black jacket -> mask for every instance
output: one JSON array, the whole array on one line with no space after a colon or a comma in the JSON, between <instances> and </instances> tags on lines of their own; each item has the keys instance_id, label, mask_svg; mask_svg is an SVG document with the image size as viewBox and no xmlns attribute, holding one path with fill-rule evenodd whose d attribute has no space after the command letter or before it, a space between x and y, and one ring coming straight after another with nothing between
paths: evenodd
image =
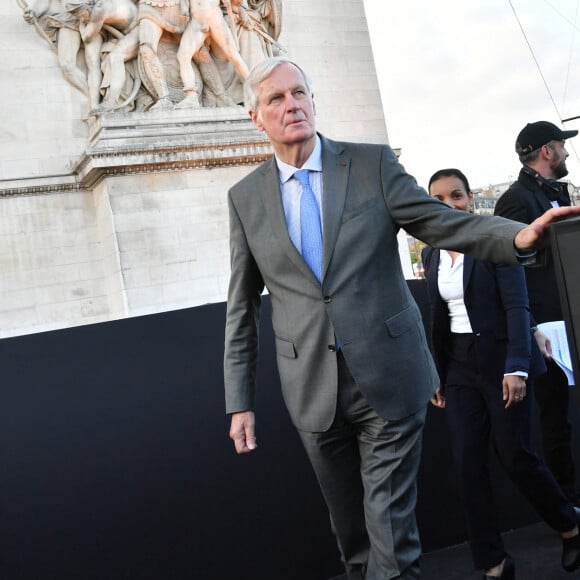
<instances>
[{"instance_id":1,"label":"black jacket","mask_svg":"<svg viewBox=\"0 0 580 580\"><path fill-rule=\"evenodd\" d=\"M518 178L499 199L495 208L495 214L529 224L552 207L549 197L548 186L540 183L524 167L520 172ZM553 259L551 251L547 249L539 252L536 264L526 268L526 277L531 313L537 323L564 319L563 318ZM560 205L570 205L570 200L566 184L562 183L562 197L559 201Z\"/></svg>"},{"instance_id":2,"label":"black jacket","mask_svg":"<svg viewBox=\"0 0 580 580\"><path fill-rule=\"evenodd\" d=\"M473 363L481 376L487 381L501 388L504 373L526 371L531 379L545 372L545 364L531 331L526 286L523 270L520 266L495 264L464 255L463 276L464 301L474 336L477 356ZM451 336L448 304L441 298L438 287L438 273L441 251L427 246L422 253L431 310L431 334L432 350L442 385L447 382L448 347Z\"/></svg>"}]
</instances>

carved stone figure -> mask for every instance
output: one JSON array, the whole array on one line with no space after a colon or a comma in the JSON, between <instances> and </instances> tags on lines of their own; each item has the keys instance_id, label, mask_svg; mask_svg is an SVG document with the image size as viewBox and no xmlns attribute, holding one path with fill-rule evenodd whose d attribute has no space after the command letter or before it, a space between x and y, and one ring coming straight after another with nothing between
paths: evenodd
<instances>
[{"instance_id":1,"label":"carved stone figure","mask_svg":"<svg viewBox=\"0 0 580 580\"><path fill-rule=\"evenodd\" d=\"M232 8L235 15L235 33L238 39L240 53L250 69L266 58L279 55L284 49L277 43L281 30L282 7L281 0L248 0L248 4L243 0L232 0Z\"/></svg>"},{"instance_id":2,"label":"carved stone figure","mask_svg":"<svg viewBox=\"0 0 580 580\"><path fill-rule=\"evenodd\" d=\"M189 4L187 0L139 0L139 66L142 78L147 87L153 94L157 101L151 110L173 109L173 103L171 99L165 71L158 54L159 43L163 35L173 37L177 44L189 21Z\"/></svg>"},{"instance_id":3,"label":"carved stone figure","mask_svg":"<svg viewBox=\"0 0 580 580\"><path fill-rule=\"evenodd\" d=\"M77 66L77 55L81 47L81 40L78 19L66 10L65 0L35 0L31 7L23 0L19 0L19 5L23 9L25 21L34 26L37 31L52 47L57 53L58 61L64 76L70 83L84 94L88 96L88 86L86 76L82 70Z\"/></svg>"},{"instance_id":4,"label":"carved stone figure","mask_svg":"<svg viewBox=\"0 0 580 580\"><path fill-rule=\"evenodd\" d=\"M67 8L71 14L79 19L79 31L84 44L85 56L88 72L89 106L93 114L102 110L100 105L103 76L101 57L106 34L118 40L107 52L108 80L109 89L106 100L103 104L104 109L114 109L117 104L125 82L125 61L137 57L138 45L138 33L137 29L138 17L137 7L132 0L68 0Z\"/></svg>"},{"instance_id":5,"label":"carved stone figure","mask_svg":"<svg viewBox=\"0 0 580 580\"><path fill-rule=\"evenodd\" d=\"M17 0L24 12L24 17L57 53L64 77L88 97L90 114L98 115L117 110L162 110L176 108L231 106L242 101L242 84L250 68L265 58L283 51L277 40L281 29L282 0L35 0L31 8L25 0ZM76 61L83 48L86 69Z\"/></svg>"},{"instance_id":6,"label":"carved stone figure","mask_svg":"<svg viewBox=\"0 0 580 580\"><path fill-rule=\"evenodd\" d=\"M248 0L231 0L233 16L233 28L238 44L241 56L250 70L265 58L276 56L285 51L277 41L281 32L282 10L282 0ZM225 83L228 88L228 94L241 102L243 90L240 78L222 69L222 74ZM219 59L219 54L215 56Z\"/></svg>"},{"instance_id":7,"label":"carved stone figure","mask_svg":"<svg viewBox=\"0 0 580 580\"><path fill-rule=\"evenodd\" d=\"M93 112L98 115L111 111L122 110L129 111L134 109L143 110L149 107L154 101L152 95L143 87L137 60L139 45L138 26L137 26L124 36L116 36L103 44L101 51L103 78L101 86L104 96L100 106Z\"/></svg>"},{"instance_id":8,"label":"carved stone figure","mask_svg":"<svg viewBox=\"0 0 580 580\"><path fill-rule=\"evenodd\" d=\"M249 73L248 66L241 56L234 35L225 20L220 5L220 0L190 0L190 11L191 19L186 28L181 39L177 56L184 86L185 98L176 106L180 108L195 107L200 107L199 95L195 85L195 73L191 63L193 57L204 45L208 39L213 52L218 48L231 64L239 77L244 81ZM233 20L232 8L229 0L223 2Z\"/></svg>"},{"instance_id":9,"label":"carved stone figure","mask_svg":"<svg viewBox=\"0 0 580 580\"><path fill-rule=\"evenodd\" d=\"M197 66L203 83L198 83L196 74L196 86L197 92L202 94L201 104L205 107L215 107L232 106L236 103L227 92L222 76L213 54L210 50L208 44L204 44L193 56L194 66ZM179 108L187 108L188 104L182 103Z\"/></svg>"},{"instance_id":10,"label":"carved stone figure","mask_svg":"<svg viewBox=\"0 0 580 580\"><path fill-rule=\"evenodd\" d=\"M279 38L282 27L282 0L248 0L248 6L260 14L262 21L267 24L268 34L276 40Z\"/></svg>"}]
</instances>

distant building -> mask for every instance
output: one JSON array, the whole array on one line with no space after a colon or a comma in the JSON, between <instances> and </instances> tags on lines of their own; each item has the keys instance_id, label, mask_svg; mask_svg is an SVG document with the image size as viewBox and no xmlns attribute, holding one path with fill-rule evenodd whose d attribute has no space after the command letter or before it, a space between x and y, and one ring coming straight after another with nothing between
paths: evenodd
<instances>
[{"instance_id":1,"label":"distant building","mask_svg":"<svg viewBox=\"0 0 580 580\"><path fill-rule=\"evenodd\" d=\"M509 187L514 182L512 181L502 183L473 189L474 201L474 213L482 215L493 215L496 202ZM580 205L580 187L576 186L570 182L566 180L572 203L572 205Z\"/></svg>"},{"instance_id":2,"label":"distant building","mask_svg":"<svg viewBox=\"0 0 580 580\"><path fill-rule=\"evenodd\" d=\"M474 213L482 215L493 215L496 202L499 198L509 187L513 181L509 181L498 184L480 188L476 188L472 190L474 197Z\"/></svg>"}]
</instances>

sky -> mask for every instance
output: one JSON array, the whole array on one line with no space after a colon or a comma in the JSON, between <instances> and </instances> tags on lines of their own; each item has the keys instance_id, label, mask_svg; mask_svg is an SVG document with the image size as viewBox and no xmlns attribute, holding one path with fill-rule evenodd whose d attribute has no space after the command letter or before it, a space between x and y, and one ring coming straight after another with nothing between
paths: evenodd
<instances>
[{"instance_id":1,"label":"sky","mask_svg":"<svg viewBox=\"0 0 580 580\"><path fill-rule=\"evenodd\" d=\"M402 149L401 162L423 187L433 172L444 167L459 167L467 176L473 189L516 179L521 166L514 149L516 135L529 121L548 120L566 129L580 129L580 119L561 123L562 119L580 115L580 0L364 0L390 145ZM580 186L580 136L567 141L569 180Z\"/></svg>"}]
</instances>

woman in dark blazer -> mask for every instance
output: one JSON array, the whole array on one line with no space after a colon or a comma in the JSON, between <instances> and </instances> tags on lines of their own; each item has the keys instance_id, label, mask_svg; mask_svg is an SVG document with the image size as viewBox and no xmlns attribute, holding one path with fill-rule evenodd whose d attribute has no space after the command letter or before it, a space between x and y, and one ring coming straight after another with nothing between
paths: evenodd
<instances>
[{"instance_id":1,"label":"woman in dark blazer","mask_svg":"<svg viewBox=\"0 0 580 580\"><path fill-rule=\"evenodd\" d=\"M422 253L431 308L432 347L441 383L431 403L445 409L452 439L453 452L463 498L473 560L476 569L484 570L484 579L515 577L514 562L504 549L497 520L488 465L488 450L490 440L504 469L547 524L560 533L563 540L562 566L569 572L580 567L580 538L574 509L545 465L531 449L532 396L527 396L531 379L546 370L531 329L525 278L522 266L498 265L455 252L427 247ZM469 211L472 196L466 176L456 168L437 171L429 181L429 194L457 210Z\"/></svg>"}]
</instances>

